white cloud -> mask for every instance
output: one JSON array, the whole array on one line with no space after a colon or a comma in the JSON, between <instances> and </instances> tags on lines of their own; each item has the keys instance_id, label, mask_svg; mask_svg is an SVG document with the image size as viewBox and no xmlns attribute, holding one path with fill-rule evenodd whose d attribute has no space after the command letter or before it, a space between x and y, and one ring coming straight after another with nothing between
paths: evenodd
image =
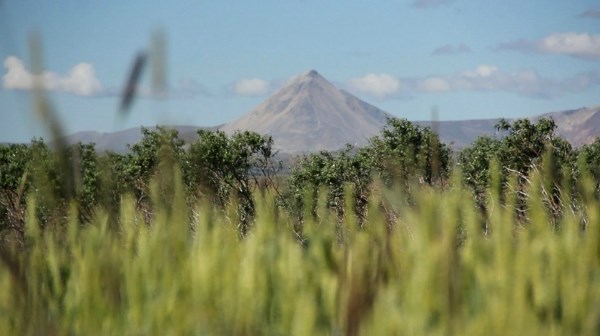
<instances>
[{"instance_id":1,"label":"white cloud","mask_svg":"<svg viewBox=\"0 0 600 336\"><path fill-rule=\"evenodd\" d=\"M88 63L79 63L71 68L67 74L63 75L47 71L41 74L41 82L46 90L84 96L89 96L97 94L103 91L103 86L96 76L94 67ZM8 56L4 62L4 66L7 72L3 76L3 86L5 89L28 90L33 89L35 76L25 68L23 61L18 58L13 56Z\"/></svg>"},{"instance_id":2,"label":"white cloud","mask_svg":"<svg viewBox=\"0 0 600 336\"><path fill-rule=\"evenodd\" d=\"M600 34L577 33L573 32L567 32L565 33L554 33L536 41L520 40L510 42L499 45L497 49L504 50L514 50L524 52L531 52L566 55L584 59L600 61Z\"/></svg>"},{"instance_id":3,"label":"white cloud","mask_svg":"<svg viewBox=\"0 0 600 336\"><path fill-rule=\"evenodd\" d=\"M421 80L417 80L416 87L419 91L430 92L439 92L450 91L452 88L448 81L446 79L439 77L429 77Z\"/></svg>"},{"instance_id":4,"label":"white cloud","mask_svg":"<svg viewBox=\"0 0 600 336\"><path fill-rule=\"evenodd\" d=\"M352 79L349 84L350 89L356 93L363 93L382 98L408 96L418 93L428 94L454 92L506 92L539 99L550 99L562 95L574 92L581 92L600 85L600 71L593 71L579 74L568 78L558 79L545 78L532 69L526 69L512 72L504 71L494 65L480 65L474 69L466 70L452 74L440 75L433 75L409 78L395 78L389 75L375 75L371 74L364 77ZM391 83L387 87L385 83Z\"/></svg>"},{"instance_id":5,"label":"white cloud","mask_svg":"<svg viewBox=\"0 0 600 336\"><path fill-rule=\"evenodd\" d=\"M265 80L257 78L252 78L250 79L241 79L237 81L234 85L234 91L237 95L244 96L259 96L267 94L270 90L270 83Z\"/></svg>"},{"instance_id":6,"label":"white cloud","mask_svg":"<svg viewBox=\"0 0 600 336\"><path fill-rule=\"evenodd\" d=\"M479 65L475 71L468 71L464 72L464 75L470 77L488 77L492 75L497 72L498 72L498 68L494 66L486 65Z\"/></svg>"},{"instance_id":7,"label":"white cloud","mask_svg":"<svg viewBox=\"0 0 600 336\"><path fill-rule=\"evenodd\" d=\"M396 78L387 74L375 74L371 73L363 77L354 78L350 80L350 86L353 90L380 98L384 98L396 94L400 88L400 81Z\"/></svg>"},{"instance_id":8,"label":"white cloud","mask_svg":"<svg viewBox=\"0 0 600 336\"><path fill-rule=\"evenodd\" d=\"M416 80L415 90L428 93L437 92L460 91L483 91L490 92L494 91L509 92L530 96L539 97L552 95L549 91L545 91L544 88L550 89L549 81L540 77L535 71L529 70L524 70L516 72L504 72L494 66L488 65L481 65L473 70L469 70L450 75L431 77Z\"/></svg>"},{"instance_id":9,"label":"white cloud","mask_svg":"<svg viewBox=\"0 0 600 336\"><path fill-rule=\"evenodd\" d=\"M557 33L544 38L538 44L539 50L549 53L560 54L564 54L579 57L600 59L600 34L592 35L585 33L580 34L574 33Z\"/></svg>"}]
</instances>

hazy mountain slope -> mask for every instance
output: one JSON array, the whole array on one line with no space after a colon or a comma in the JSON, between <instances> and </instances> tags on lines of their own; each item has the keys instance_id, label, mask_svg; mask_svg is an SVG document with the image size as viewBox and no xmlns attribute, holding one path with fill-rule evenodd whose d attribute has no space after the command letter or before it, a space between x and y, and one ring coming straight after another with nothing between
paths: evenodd
<instances>
[{"instance_id":1,"label":"hazy mountain slope","mask_svg":"<svg viewBox=\"0 0 600 336\"><path fill-rule=\"evenodd\" d=\"M84 143L95 143L97 152L109 151L120 152L125 152L128 150L128 146L139 142L142 138L141 127L137 128L132 128L120 131L108 133L103 133L92 131L85 131L72 134L66 137L66 142L69 144L74 144L79 142ZM211 127L181 126L164 126L168 128L175 129L179 132L179 138L184 140L187 143L193 142L196 138L198 129L215 129L221 126ZM153 130L157 127L145 127Z\"/></svg>"},{"instance_id":2,"label":"hazy mountain slope","mask_svg":"<svg viewBox=\"0 0 600 336\"><path fill-rule=\"evenodd\" d=\"M494 125L498 122L499 119L483 119L479 120L444 121L439 121L434 124L428 121L420 121L414 122L419 125L430 127L436 131L440 136L441 141L456 149L461 149L471 144L477 137L485 135L493 135L495 131Z\"/></svg>"},{"instance_id":3,"label":"hazy mountain slope","mask_svg":"<svg viewBox=\"0 0 600 336\"><path fill-rule=\"evenodd\" d=\"M552 117L556 122L558 126L557 132L575 146L590 143L600 135L600 105L596 107L549 113L530 118L536 120L542 117ZM483 119L479 120L440 121L433 125L428 121L418 121L414 123L424 126L429 126L438 131L443 142L447 143L457 150L465 147L472 143L478 136L495 134L494 126L500 119ZM336 125L338 132L330 131L321 124L320 132L309 131L305 133L298 129L287 142L275 143L282 152L309 152L311 143L321 143L321 138L333 143L331 150L342 148L346 143L365 144L366 135L362 136L359 141L346 137L350 132L345 131L344 126ZM79 132L66 137L67 143L72 144L79 142L86 143L94 142L98 151L109 151L123 152L127 151L127 145L136 143L141 140L141 132L139 127L111 133L101 133L93 131ZM367 115L371 118L370 124L381 125L375 130L369 130L376 136L385 124L386 113L341 91L352 104L365 104L355 108L359 110L372 109ZM196 140L196 131L201 128L208 129L218 129L223 127L169 126L178 130L181 138L188 143ZM265 134L282 134L285 138L288 134L284 125L276 132L257 130ZM295 150L289 150L284 145L293 141L298 142L291 147ZM335 134L345 136L340 140Z\"/></svg>"},{"instance_id":4,"label":"hazy mountain slope","mask_svg":"<svg viewBox=\"0 0 600 336\"><path fill-rule=\"evenodd\" d=\"M557 125L557 132L575 146L579 146L593 142L596 137L600 136L600 106L593 107L585 107L573 110L550 113L544 114L533 118L536 119L543 117L552 117Z\"/></svg>"}]
</instances>

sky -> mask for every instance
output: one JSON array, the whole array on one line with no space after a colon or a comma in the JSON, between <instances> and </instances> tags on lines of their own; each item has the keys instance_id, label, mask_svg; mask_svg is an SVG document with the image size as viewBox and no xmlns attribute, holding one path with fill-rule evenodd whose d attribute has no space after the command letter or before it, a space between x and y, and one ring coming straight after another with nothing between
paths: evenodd
<instances>
[{"instance_id":1,"label":"sky","mask_svg":"<svg viewBox=\"0 0 600 336\"><path fill-rule=\"evenodd\" d=\"M528 117L543 113L600 105L600 2L596 0L371 0L240 0L152 1L0 0L0 142L28 142L34 137L48 137L43 123L32 109L33 59L29 42L36 33L41 40L42 79L46 94L67 133L86 131L111 132L132 127L160 125L214 126L232 121L254 108L298 74L314 69L337 86L398 117L413 120L429 120L435 108L440 120ZM155 49L163 45L163 59L150 52L149 64L163 63L164 91L153 91L151 66L146 67L142 75L139 94L128 113L119 113L119 101L137 54ZM163 43L152 43L162 37Z\"/></svg>"}]
</instances>

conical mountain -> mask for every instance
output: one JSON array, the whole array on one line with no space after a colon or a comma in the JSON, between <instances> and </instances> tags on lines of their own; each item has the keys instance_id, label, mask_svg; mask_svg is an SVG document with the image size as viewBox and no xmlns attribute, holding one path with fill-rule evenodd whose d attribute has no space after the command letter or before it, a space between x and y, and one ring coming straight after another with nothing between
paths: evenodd
<instances>
[{"instance_id":1,"label":"conical mountain","mask_svg":"<svg viewBox=\"0 0 600 336\"><path fill-rule=\"evenodd\" d=\"M341 148L347 143L358 145L364 145L370 137L379 134L386 121L387 113L361 100L347 92L338 89L315 71L311 70L296 78L264 102L248 113L220 129L230 134L237 130L248 130L263 134L271 135L275 142L275 147L281 151L289 153L308 152L323 150L336 150Z\"/></svg>"}]
</instances>

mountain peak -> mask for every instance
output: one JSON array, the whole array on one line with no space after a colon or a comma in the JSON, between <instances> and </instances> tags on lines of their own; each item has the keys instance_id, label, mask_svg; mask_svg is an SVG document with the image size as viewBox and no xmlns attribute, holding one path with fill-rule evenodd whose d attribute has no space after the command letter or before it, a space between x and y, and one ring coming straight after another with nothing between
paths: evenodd
<instances>
[{"instance_id":1,"label":"mountain peak","mask_svg":"<svg viewBox=\"0 0 600 336\"><path fill-rule=\"evenodd\" d=\"M347 143L362 145L366 143L368 138L379 133L386 121L387 114L373 106L360 100L348 93L341 91L314 70L310 70L297 77L253 110L236 120L221 129L231 134L237 130L251 130L259 133L273 136L276 148L289 153L308 151L329 150L336 150L343 147Z\"/></svg>"},{"instance_id":2,"label":"mountain peak","mask_svg":"<svg viewBox=\"0 0 600 336\"><path fill-rule=\"evenodd\" d=\"M327 82L327 80L315 70L313 69L310 70L303 73L299 76L297 78L297 82L302 82L313 81L315 80L323 82Z\"/></svg>"},{"instance_id":3,"label":"mountain peak","mask_svg":"<svg viewBox=\"0 0 600 336\"><path fill-rule=\"evenodd\" d=\"M315 77L320 76L316 70L313 69L306 72L305 76L308 77Z\"/></svg>"}]
</instances>

